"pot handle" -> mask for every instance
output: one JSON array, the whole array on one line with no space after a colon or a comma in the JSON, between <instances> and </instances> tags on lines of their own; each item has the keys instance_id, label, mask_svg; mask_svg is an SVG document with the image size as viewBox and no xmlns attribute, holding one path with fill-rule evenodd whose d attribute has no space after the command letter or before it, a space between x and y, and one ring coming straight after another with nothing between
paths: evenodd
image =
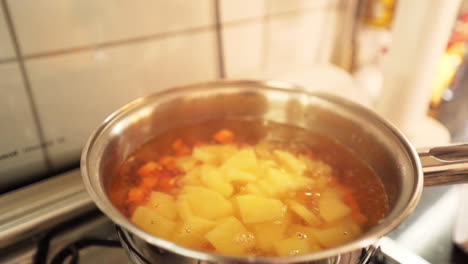
<instances>
[{"instance_id":1,"label":"pot handle","mask_svg":"<svg viewBox=\"0 0 468 264\"><path fill-rule=\"evenodd\" d=\"M365 255L357 264L430 264L421 257L405 248L398 245L395 241L388 237L382 237L379 241L368 250Z\"/></svg>"},{"instance_id":2,"label":"pot handle","mask_svg":"<svg viewBox=\"0 0 468 264\"><path fill-rule=\"evenodd\" d=\"M457 144L445 146L420 149L418 151L424 174L424 186L442 185L447 184L468 183L468 144Z\"/></svg>"}]
</instances>

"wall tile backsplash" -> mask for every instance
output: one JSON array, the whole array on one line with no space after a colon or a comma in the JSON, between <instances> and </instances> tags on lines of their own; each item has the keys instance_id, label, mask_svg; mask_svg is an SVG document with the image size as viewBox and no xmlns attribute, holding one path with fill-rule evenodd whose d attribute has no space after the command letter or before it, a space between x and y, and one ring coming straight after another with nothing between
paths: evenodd
<instances>
[{"instance_id":1,"label":"wall tile backsplash","mask_svg":"<svg viewBox=\"0 0 468 264\"><path fill-rule=\"evenodd\" d=\"M42 146L31 152L28 162L36 162L38 170L46 170L44 159L50 159L53 171L79 162L81 148L93 129L108 115L122 105L140 96L174 86L224 77L232 78L249 76L273 68L278 71L326 62L330 55L334 37L335 18L338 8L338 0L291 1L275 0L200 0L196 1L176 0L137 0L133 1L117 0L64 0L60 1L2 0L5 10L0 11L0 83L2 92L8 87L7 97L0 97L0 111L2 129L8 125L7 135L20 135L17 141L0 138L0 157L15 147L30 145ZM20 165L11 162L6 165L0 162L0 175L5 179L13 176L2 173L6 168L10 171L21 171ZM9 31L16 33L20 57L17 61ZM9 16L12 26L4 22ZM13 100L15 108L6 104ZM24 66L24 76L19 70Z\"/></svg>"},{"instance_id":2,"label":"wall tile backsplash","mask_svg":"<svg viewBox=\"0 0 468 264\"><path fill-rule=\"evenodd\" d=\"M31 85L37 104L37 109L44 128L45 139L50 140L66 135L65 142L50 148L49 152L53 164L56 168L65 163L70 164L78 159L80 150L88 136L106 117L121 106L140 96L166 88L193 82L215 79L217 75L215 61L215 37L212 31L180 35L165 39L144 42L132 45L125 45L99 50L80 52L64 56L56 56L30 60L25 63L30 76Z\"/></svg>"},{"instance_id":3,"label":"wall tile backsplash","mask_svg":"<svg viewBox=\"0 0 468 264\"><path fill-rule=\"evenodd\" d=\"M29 103L18 63L11 62L0 64L0 99L0 128L1 132L0 147L0 190L1 186L15 184L25 180L25 178L43 173L46 169L44 153L40 148L40 141L33 118L33 112Z\"/></svg>"},{"instance_id":4,"label":"wall tile backsplash","mask_svg":"<svg viewBox=\"0 0 468 264\"><path fill-rule=\"evenodd\" d=\"M9 59L15 57L15 53L12 42L11 37L8 31L7 23L6 19L4 15L4 11L3 7L0 2L0 60L5 59Z\"/></svg>"},{"instance_id":5,"label":"wall tile backsplash","mask_svg":"<svg viewBox=\"0 0 468 264\"><path fill-rule=\"evenodd\" d=\"M195 1L177 0L135 0L131 1L121 0L57 0L8 0L9 5L22 50L26 55L31 54L91 45L147 36L155 34L208 26L214 23L212 0L199 0Z\"/></svg>"}]
</instances>

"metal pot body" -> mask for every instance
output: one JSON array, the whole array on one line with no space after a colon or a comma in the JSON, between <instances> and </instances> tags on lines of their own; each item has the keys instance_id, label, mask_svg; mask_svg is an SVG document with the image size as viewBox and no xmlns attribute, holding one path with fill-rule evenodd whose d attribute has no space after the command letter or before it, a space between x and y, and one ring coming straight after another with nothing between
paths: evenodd
<instances>
[{"instance_id":1,"label":"metal pot body","mask_svg":"<svg viewBox=\"0 0 468 264\"><path fill-rule=\"evenodd\" d=\"M363 251L400 224L412 211L418 202L423 186L423 173L418 154L406 138L390 124L369 110L340 98L324 94L308 93L293 85L271 81L266 82L248 81L219 81L176 88L141 98L123 107L107 118L103 124L92 135L83 152L82 159L82 172L85 185L90 195L98 207L115 223L122 228L122 239L127 241L128 249L150 263L357 263ZM384 184L389 200L390 211L387 217L377 226L368 231L358 239L338 247L311 254L287 257L233 257L197 251L182 247L165 240L149 235L131 223L113 206L108 198L106 190L123 161L137 148L162 131L191 122L221 118L233 118L252 119L278 122L304 128L315 133L329 136L350 149L376 171Z\"/></svg>"}]
</instances>

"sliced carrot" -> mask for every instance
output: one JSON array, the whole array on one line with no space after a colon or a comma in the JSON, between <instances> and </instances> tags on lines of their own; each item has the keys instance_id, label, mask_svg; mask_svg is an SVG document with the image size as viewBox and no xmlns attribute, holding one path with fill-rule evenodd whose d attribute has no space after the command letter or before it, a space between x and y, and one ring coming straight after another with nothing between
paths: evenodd
<instances>
[{"instance_id":1,"label":"sliced carrot","mask_svg":"<svg viewBox=\"0 0 468 264\"><path fill-rule=\"evenodd\" d=\"M213 135L213 139L218 142L221 143L225 144L227 143L231 143L234 141L234 137L235 137L233 132L227 129L222 129Z\"/></svg>"},{"instance_id":2,"label":"sliced carrot","mask_svg":"<svg viewBox=\"0 0 468 264\"><path fill-rule=\"evenodd\" d=\"M146 190L151 190L157 186L159 179L159 177L143 177L141 181L141 187L145 189Z\"/></svg>"},{"instance_id":3,"label":"sliced carrot","mask_svg":"<svg viewBox=\"0 0 468 264\"><path fill-rule=\"evenodd\" d=\"M145 190L139 187L134 187L130 189L127 196L127 201L129 202L140 203L144 200L146 195Z\"/></svg>"},{"instance_id":4,"label":"sliced carrot","mask_svg":"<svg viewBox=\"0 0 468 264\"><path fill-rule=\"evenodd\" d=\"M149 162L148 162L144 165L138 169L137 173L142 177L154 176L157 171L157 170L161 169L161 167L158 163L151 161Z\"/></svg>"},{"instance_id":5,"label":"sliced carrot","mask_svg":"<svg viewBox=\"0 0 468 264\"><path fill-rule=\"evenodd\" d=\"M163 192L169 192L174 187L176 179L172 176L168 174L161 176L158 183L158 190L162 191Z\"/></svg>"},{"instance_id":6,"label":"sliced carrot","mask_svg":"<svg viewBox=\"0 0 468 264\"><path fill-rule=\"evenodd\" d=\"M167 170L174 172L178 171L178 166L177 168L175 157L173 156L163 156L159 161L160 164Z\"/></svg>"},{"instance_id":7,"label":"sliced carrot","mask_svg":"<svg viewBox=\"0 0 468 264\"><path fill-rule=\"evenodd\" d=\"M191 154L191 150L185 143L182 139L177 139L172 145L173 150L175 151L177 156L181 156Z\"/></svg>"}]
</instances>

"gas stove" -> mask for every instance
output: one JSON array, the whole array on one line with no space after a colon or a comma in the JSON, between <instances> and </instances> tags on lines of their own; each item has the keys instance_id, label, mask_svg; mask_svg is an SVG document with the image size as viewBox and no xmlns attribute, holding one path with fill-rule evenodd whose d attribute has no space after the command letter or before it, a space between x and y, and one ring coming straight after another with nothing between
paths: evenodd
<instances>
[{"instance_id":1,"label":"gas stove","mask_svg":"<svg viewBox=\"0 0 468 264\"><path fill-rule=\"evenodd\" d=\"M81 183L81 172L77 169L67 173L5 195L0 198L0 263L9 264L29 264L88 263L113 264L146 263L133 254L127 255L120 242L115 227L110 220L95 208ZM384 263L412 263L457 264L468 263L468 256L452 243L452 232L462 193L460 185L425 188L421 201L413 214L386 238L382 240L381 247L393 259Z\"/></svg>"}]
</instances>

